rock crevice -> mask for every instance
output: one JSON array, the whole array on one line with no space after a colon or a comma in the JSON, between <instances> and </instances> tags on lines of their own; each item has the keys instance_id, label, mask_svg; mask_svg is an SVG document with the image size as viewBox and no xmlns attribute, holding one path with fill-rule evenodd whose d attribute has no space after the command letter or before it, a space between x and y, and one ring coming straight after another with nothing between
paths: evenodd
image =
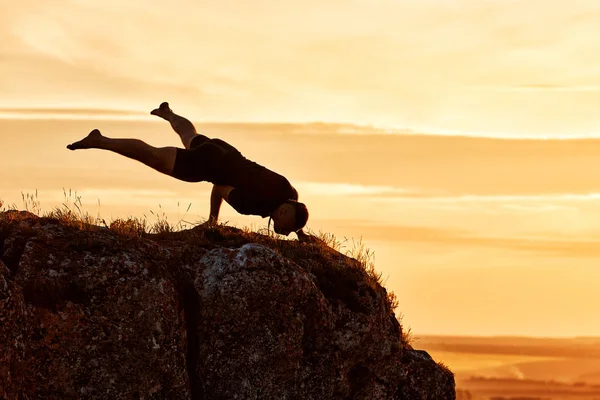
<instances>
[{"instance_id":1,"label":"rock crevice","mask_svg":"<svg viewBox=\"0 0 600 400\"><path fill-rule=\"evenodd\" d=\"M180 293L182 298L186 335L186 366L190 390L190 395L192 400L204 400L205 398L200 378L196 373L196 369L199 359L199 336L196 328L199 324L198 317L200 306L200 300L196 291L192 284L182 285Z\"/></svg>"}]
</instances>

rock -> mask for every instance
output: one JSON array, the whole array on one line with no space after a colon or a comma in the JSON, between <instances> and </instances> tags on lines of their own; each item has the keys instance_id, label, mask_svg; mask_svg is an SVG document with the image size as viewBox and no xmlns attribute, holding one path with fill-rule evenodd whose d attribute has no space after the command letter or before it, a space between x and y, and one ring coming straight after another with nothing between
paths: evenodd
<instances>
[{"instance_id":1,"label":"rock","mask_svg":"<svg viewBox=\"0 0 600 400\"><path fill-rule=\"evenodd\" d=\"M0 259L0 399L16 398L23 381L28 372L23 361L28 357L28 341L31 336L31 324L27 314L27 307L20 287L11 280L10 271ZM12 387L15 391L6 391Z\"/></svg>"},{"instance_id":2,"label":"rock","mask_svg":"<svg viewBox=\"0 0 600 400\"><path fill-rule=\"evenodd\" d=\"M454 399L456 395L453 375L449 369L443 366L436 364L428 353L422 350L406 349L402 358L402 366L405 378L398 391L397 398L407 400L416 400L433 398L440 399Z\"/></svg>"},{"instance_id":3,"label":"rock","mask_svg":"<svg viewBox=\"0 0 600 400\"><path fill-rule=\"evenodd\" d=\"M436 399L455 399L453 373L404 342L386 290L358 262L321 245L282 241L228 227L203 227L169 234L132 237L97 227L74 227L67 223L27 214L0 215L0 398L121 399Z\"/></svg>"}]
</instances>

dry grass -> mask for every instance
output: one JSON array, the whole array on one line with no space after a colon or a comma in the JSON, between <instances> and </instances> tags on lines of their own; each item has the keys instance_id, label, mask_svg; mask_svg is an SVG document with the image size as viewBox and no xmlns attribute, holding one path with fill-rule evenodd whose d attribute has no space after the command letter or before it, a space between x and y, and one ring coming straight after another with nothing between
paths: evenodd
<instances>
[{"instance_id":1,"label":"dry grass","mask_svg":"<svg viewBox=\"0 0 600 400\"><path fill-rule=\"evenodd\" d=\"M112 231L122 236L135 237L141 237L148 232L149 228L146 219L133 218L131 217L126 220L118 218L110 222L108 228Z\"/></svg>"},{"instance_id":2,"label":"dry grass","mask_svg":"<svg viewBox=\"0 0 600 400\"><path fill-rule=\"evenodd\" d=\"M363 306L361 298L356 297L356 282L365 281L364 272L367 276L366 282L374 294L383 290L389 313L393 314L398 305L398 301L394 293L383 289L382 274L375 270L375 254L359 239L338 238L331 233L307 231L316 239L309 243L301 243L295 240L282 240L280 236L265 227L254 230L244 226L240 229L229 226L227 222L215 225L188 222L185 219L190 208L191 203L175 223L170 222L165 212L160 205L158 212L150 210L151 219L145 214L140 218L131 216L127 219L118 218L108 222L101 218L100 211L94 218L83 210L81 197L73 190L63 190L64 200L61 205L48 212L43 212L37 193L22 193L23 210L43 218L55 219L66 225L86 231L105 228L121 236L159 240L180 240L209 247L218 245L235 247L248 243L257 243L273 249L317 276L317 280L321 290L330 298L337 299L358 310ZM401 342L408 346L412 340L410 329L402 331ZM17 206L7 206L0 199L0 211L17 210ZM5 213L0 215L2 219L19 217L19 213Z\"/></svg>"},{"instance_id":3,"label":"dry grass","mask_svg":"<svg viewBox=\"0 0 600 400\"><path fill-rule=\"evenodd\" d=\"M82 209L82 203L81 196L78 195L76 191L69 190L68 192L63 188L64 199L63 203L49 212L42 215L42 213L37 196L37 190L34 199L31 195L30 198L38 212L31 211L26 208L26 210L43 217L59 220L61 223L84 230L88 230L100 222L98 217L94 218ZM23 196L25 200L29 197Z\"/></svg>"},{"instance_id":4,"label":"dry grass","mask_svg":"<svg viewBox=\"0 0 600 400\"><path fill-rule=\"evenodd\" d=\"M453 376L454 376L454 374L451 369L450 369L448 365L447 365L443 362L439 361L441 362L437 362L438 366L447 374Z\"/></svg>"},{"instance_id":5,"label":"dry grass","mask_svg":"<svg viewBox=\"0 0 600 400\"><path fill-rule=\"evenodd\" d=\"M150 210L150 218L145 214L140 218L131 216L127 219L117 218L108 222L100 216L100 211L95 217L83 210L82 198L77 192L70 189L68 191L63 188L63 201L61 205L47 212L42 211L37 189L34 193L21 193L22 201L22 210L42 218L56 219L66 225L83 229L90 229L94 227L105 227L118 234L127 236L140 237L146 234L164 234L179 231L193 227L193 223L184 220L192 205L190 202L184 213L176 223L170 223L167 215L160 204L157 212ZM0 212L9 211L19 211L19 207L15 204L8 206L0 199ZM98 210L100 210L100 201L98 202Z\"/></svg>"},{"instance_id":6,"label":"dry grass","mask_svg":"<svg viewBox=\"0 0 600 400\"><path fill-rule=\"evenodd\" d=\"M396 317L402 328L401 336L400 340L405 348L411 346L414 341L419 338L415 338L410 327L406 327L406 326L403 322L404 317L402 313L397 312ZM395 309L398 307L398 302L396 297L393 292L388 292L388 299L390 302L392 308Z\"/></svg>"}]
</instances>

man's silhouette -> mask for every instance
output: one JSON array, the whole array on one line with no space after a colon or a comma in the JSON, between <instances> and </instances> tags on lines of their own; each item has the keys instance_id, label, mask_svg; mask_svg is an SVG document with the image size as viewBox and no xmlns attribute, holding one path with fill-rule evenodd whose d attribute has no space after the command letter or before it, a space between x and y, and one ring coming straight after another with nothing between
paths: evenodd
<instances>
[{"instance_id":1,"label":"man's silhouette","mask_svg":"<svg viewBox=\"0 0 600 400\"><path fill-rule=\"evenodd\" d=\"M239 213L273 218L275 232L285 235L296 232L300 241L308 237L302 230L308 219L308 210L303 203L298 202L298 193L286 178L246 158L234 147L220 139L212 139L198 133L192 123L187 119L174 113L167 102L163 103L150 113L168 121L181 139L185 149L173 147L155 148L138 139L116 139L103 136L98 129L94 129L87 137L66 147L71 150L86 149L92 148L108 150L138 161L162 173L187 182L198 182L205 181L213 183L213 187L210 200L210 213L208 223L216 223L223 199Z\"/></svg>"}]
</instances>

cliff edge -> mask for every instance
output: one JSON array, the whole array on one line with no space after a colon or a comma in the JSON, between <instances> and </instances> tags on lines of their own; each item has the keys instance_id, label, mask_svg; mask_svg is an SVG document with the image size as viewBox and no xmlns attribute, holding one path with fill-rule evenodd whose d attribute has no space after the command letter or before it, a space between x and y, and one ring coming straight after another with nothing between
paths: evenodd
<instances>
[{"instance_id":1,"label":"cliff edge","mask_svg":"<svg viewBox=\"0 0 600 400\"><path fill-rule=\"evenodd\" d=\"M284 241L230 227L198 227L190 230L156 235L140 234L130 230L80 226L56 219L42 218L26 212L0 212L0 399L371 399L436 400L455 399L454 374L405 342L388 293L361 263L323 245Z\"/></svg>"}]
</instances>

